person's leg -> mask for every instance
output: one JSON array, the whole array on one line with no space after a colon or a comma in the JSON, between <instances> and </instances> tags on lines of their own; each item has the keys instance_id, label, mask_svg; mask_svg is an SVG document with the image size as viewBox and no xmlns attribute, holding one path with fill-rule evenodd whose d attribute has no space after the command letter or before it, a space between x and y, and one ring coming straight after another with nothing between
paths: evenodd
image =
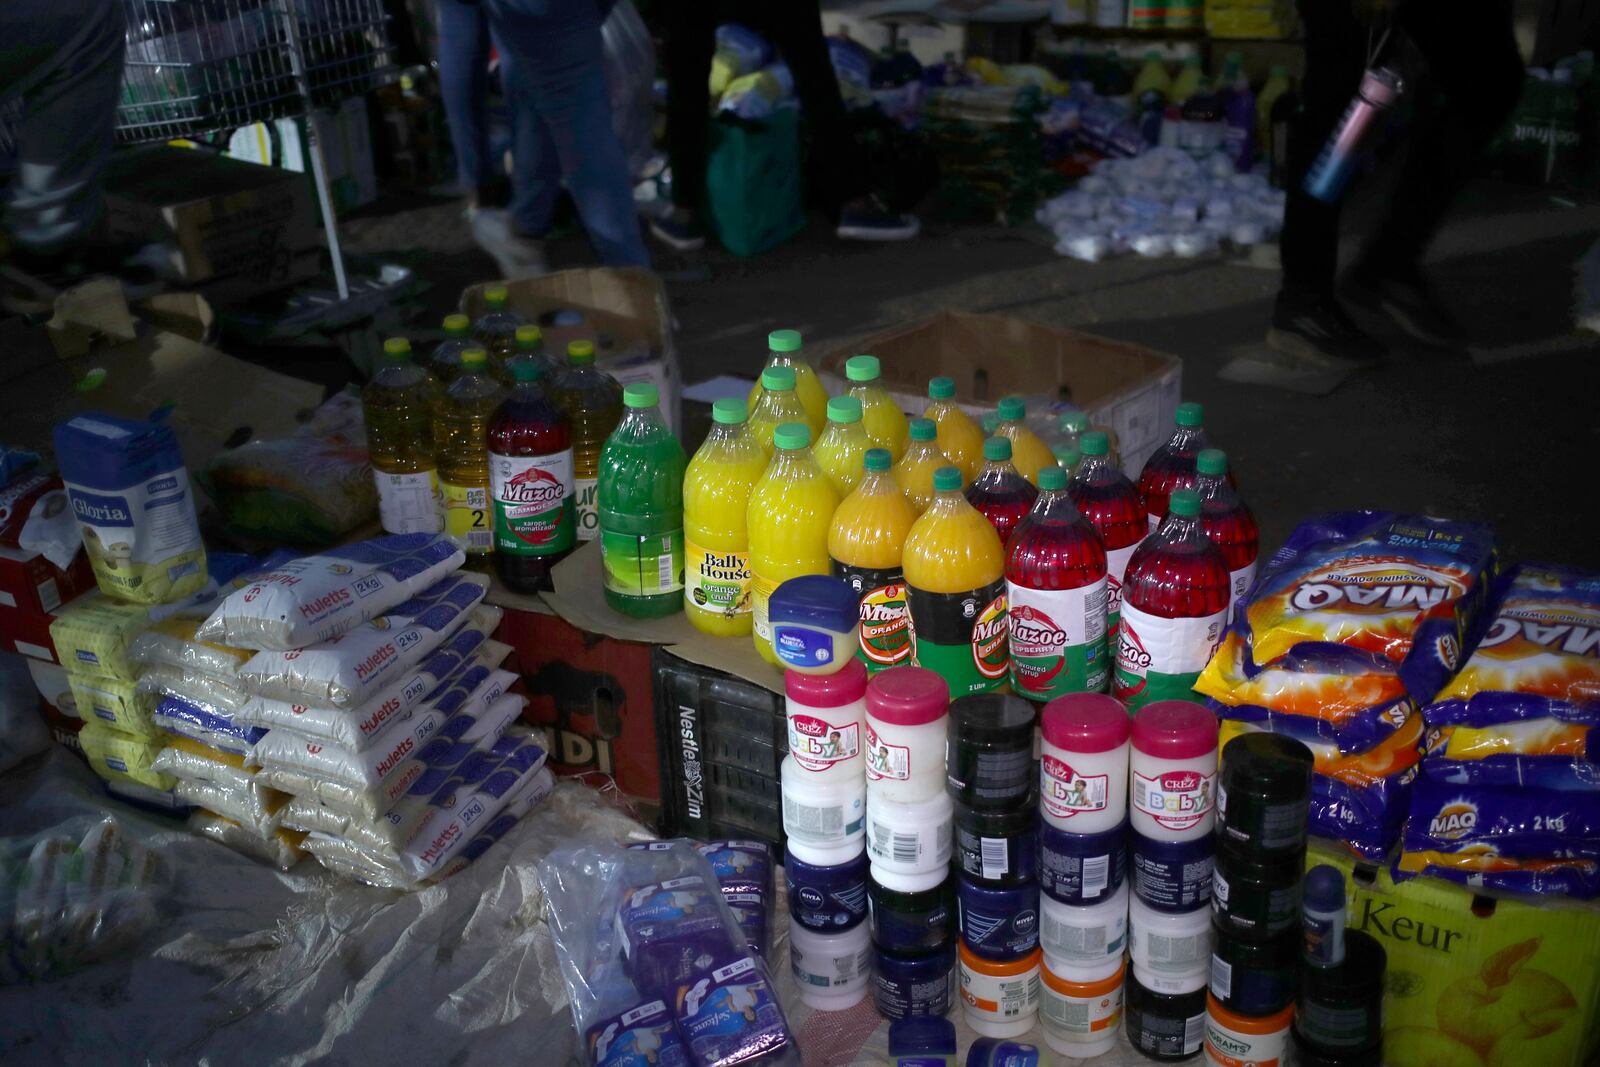
<instances>
[{"instance_id":1,"label":"person's leg","mask_svg":"<svg viewBox=\"0 0 1600 1067\"><path fill-rule=\"evenodd\" d=\"M659 8L665 35L664 72L667 84L667 141L674 209L669 215L651 221L650 230L660 240L680 250L693 250L704 246L704 235L697 218L704 199L709 143L708 125L710 104L708 78L715 46L716 4L710 0L663 0Z\"/></svg>"},{"instance_id":2,"label":"person's leg","mask_svg":"<svg viewBox=\"0 0 1600 1067\"><path fill-rule=\"evenodd\" d=\"M526 87L517 76L513 52L491 33L498 57L500 79L512 125L512 187L509 210L514 230L523 237L540 238L548 231L561 190L561 164L552 140Z\"/></svg>"},{"instance_id":3,"label":"person's leg","mask_svg":"<svg viewBox=\"0 0 1600 1067\"><path fill-rule=\"evenodd\" d=\"M486 9L514 60L513 72L519 91L528 93L553 142L566 183L601 261L612 266L649 265L632 197L632 185L624 154L614 131L604 72L599 8L595 0L486 0Z\"/></svg>"},{"instance_id":4,"label":"person's leg","mask_svg":"<svg viewBox=\"0 0 1600 1067\"><path fill-rule=\"evenodd\" d=\"M440 93L458 166L459 179L475 206L497 204L503 197L503 174L488 152L485 105L489 87L488 74L490 43L487 21L479 4L465 0L436 0Z\"/></svg>"}]
</instances>

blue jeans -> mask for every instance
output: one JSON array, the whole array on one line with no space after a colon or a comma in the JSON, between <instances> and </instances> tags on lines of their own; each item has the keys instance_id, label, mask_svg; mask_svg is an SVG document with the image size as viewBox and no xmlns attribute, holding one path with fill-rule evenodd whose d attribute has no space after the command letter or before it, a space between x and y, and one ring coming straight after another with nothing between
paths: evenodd
<instances>
[{"instance_id":1,"label":"blue jeans","mask_svg":"<svg viewBox=\"0 0 1600 1067\"><path fill-rule=\"evenodd\" d=\"M608 266L650 266L634 205L631 180L624 152L615 134L603 65L602 14L597 0L483 0L494 35L512 61L513 91L529 102L542 130L537 160L531 160L527 183L520 180L512 211L519 226L536 235L548 227L563 177L600 259Z\"/></svg>"}]
</instances>

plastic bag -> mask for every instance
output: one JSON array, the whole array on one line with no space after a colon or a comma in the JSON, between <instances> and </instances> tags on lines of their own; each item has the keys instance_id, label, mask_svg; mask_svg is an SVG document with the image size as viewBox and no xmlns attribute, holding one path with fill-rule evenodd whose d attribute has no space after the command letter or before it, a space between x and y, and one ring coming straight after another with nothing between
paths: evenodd
<instances>
[{"instance_id":1,"label":"plastic bag","mask_svg":"<svg viewBox=\"0 0 1600 1067\"><path fill-rule=\"evenodd\" d=\"M750 257L775 247L796 236L805 226L798 113L793 109L780 109L764 122L751 124L725 121L712 122L706 177L706 216L720 243L735 255Z\"/></svg>"},{"instance_id":2,"label":"plastic bag","mask_svg":"<svg viewBox=\"0 0 1600 1067\"><path fill-rule=\"evenodd\" d=\"M167 696L158 703L151 717L152 723L169 734L192 739L198 742L224 751L247 755L268 733L256 727L238 725L229 717L177 697Z\"/></svg>"},{"instance_id":3,"label":"plastic bag","mask_svg":"<svg viewBox=\"0 0 1600 1067\"><path fill-rule=\"evenodd\" d=\"M153 770L152 763L165 743L164 739L145 738L127 734L94 720L85 722L78 734L79 742L92 769L104 779L124 778L161 792L170 791L175 783L173 777Z\"/></svg>"},{"instance_id":4,"label":"plastic bag","mask_svg":"<svg viewBox=\"0 0 1600 1067\"><path fill-rule=\"evenodd\" d=\"M128 655L131 641L151 623L149 606L122 602L97 594L81 598L60 612L50 626L50 633L60 662L69 669L129 681L136 681L140 672Z\"/></svg>"},{"instance_id":5,"label":"plastic bag","mask_svg":"<svg viewBox=\"0 0 1600 1067\"><path fill-rule=\"evenodd\" d=\"M0 488L0 544L11 546L24 552L42 554L53 566L64 570L70 566L82 546L82 541L68 496L60 479L34 471Z\"/></svg>"},{"instance_id":6,"label":"plastic bag","mask_svg":"<svg viewBox=\"0 0 1600 1067\"><path fill-rule=\"evenodd\" d=\"M602 26L603 60L611 107L613 128L627 158L630 174L636 177L643 174L655 153L653 139L655 116L654 90L656 74L656 62L652 37L631 0L617 0Z\"/></svg>"},{"instance_id":7,"label":"plastic bag","mask_svg":"<svg viewBox=\"0 0 1600 1067\"><path fill-rule=\"evenodd\" d=\"M69 688L80 717L85 720L97 719L114 726L123 732L154 738L160 731L150 718L157 701L152 694L141 690L135 682L70 671L67 675Z\"/></svg>"},{"instance_id":8,"label":"plastic bag","mask_svg":"<svg viewBox=\"0 0 1600 1067\"><path fill-rule=\"evenodd\" d=\"M209 465L202 480L234 532L271 541L310 546L332 544L352 530L377 516L377 495L366 448L318 437L294 437L254 442L220 453Z\"/></svg>"},{"instance_id":9,"label":"plastic bag","mask_svg":"<svg viewBox=\"0 0 1600 1067\"><path fill-rule=\"evenodd\" d=\"M177 667L165 664L155 664L145 668L136 686L140 691L175 698L219 717L229 719L249 701L251 695L239 685L239 679L219 677L200 670Z\"/></svg>"},{"instance_id":10,"label":"plastic bag","mask_svg":"<svg viewBox=\"0 0 1600 1067\"><path fill-rule=\"evenodd\" d=\"M261 834L233 820L202 809L198 809L190 815L187 826L190 832L207 838L242 854L269 864L282 871L290 870L304 856L303 845L306 836L297 832L278 829L268 834Z\"/></svg>"},{"instance_id":11,"label":"plastic bag","mask_svg":"<svg viewBox=\"0 0 1600 1067\"><path fill-rule=\"evenodd\" d=\"M201 622L193 618L174 618L155 623L131 641L127 653L130 661L141 664L163 663L184 668L190 668L221 676L235 675L239 667L251 657L251 651L199 640L194 636Z\"/></svg>"},{"instance_id":12,"label":"plastic bag","mask_svg":"<svg viewBox=\"0 0 1600 1067\"><path fill-rule=\"evenodd\" d=\"M244 789L214 782L180 780L174 788L175 795L192 805L232 820L258 836L267 837L280 827L279 813L287 799L285 795L253 783Z\"/></svg>"}]
</instances>

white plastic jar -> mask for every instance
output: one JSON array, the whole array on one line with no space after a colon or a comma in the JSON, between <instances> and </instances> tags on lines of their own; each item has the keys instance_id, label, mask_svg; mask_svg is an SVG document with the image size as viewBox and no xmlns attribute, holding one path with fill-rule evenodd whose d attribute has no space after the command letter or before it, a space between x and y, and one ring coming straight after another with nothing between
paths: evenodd
<instances>
[{"instance_id":1,"label":"white plastic jar","mask_svg":"<svg viewBox=\"0 0 1600 1067\"><path fill-rule=\"evenodd\" d=\"M1097 981L1079 982L1055 973L1047 956L1043 966L1040 1015L1046 1045L1060 1055L1085 1059L1105 1054L1114 1047L1120 1032L1126 964L1120 961L1110 975Z\"/></svg>"},{"instance_id":2,"label":"white plastic jar","mask_svg":"<svg viewBox=\"0 0 1600 1067\"><path fill-rule=\"evenodd\" d=\"M921 801L943 794L945 787L945 744L950 689L944 679L933 671L921 667L896 667L873 676L866 689L866 776L874 791L885 798L900 801Z\"/></svg>"},{"instance_id":3,"label":"white plastic jar","mask_svg":"<svg viewBox=\"0 0 1600 1067\"><path fill-rule=\"evenodd\" d=\"M1041 911L1040 944L1048 960L1059 961L1076 966L1096 966L1109 959L1120 958L1127 944L1128 914L1130 895L1128 886L1125 882L1105 900L1089 905L1075 906L1063 904L1044 894L1040 897Z\"/></svg>"},{"instance_id":4,"label":"white plastic jar","mask_svg":"<svg viewBox=\"0 0 1600 1067\"><path fill-rule=\"evenodd\" d=\"M958 949L961 993L964 1019L980 1035L997 1039L1019 1037L1033 1027L1039 1011L1042 953L1038 949L1019 960L1003 963L975 956L963 942Z\"/></svg>"},{"instance_id":5,"label":"white plastic jar","mask_svg":"<svg viewBox=\"0 0 1600 1067\"><path fill-rule=\"evenodd\" d=\"M946 880L954 877L948 868L940 868L913 874L902 873L871 864L869 868L869 879L885 889L898 893L911 894L923 893L940 887Z\"/></svg>"},{"instance_id":6,"label":"white plastic jar","mask_svg":"<svg viewBox=\"0 0 1600 1067\"><path fill-rule=\"evenodd\" d=\"M1165 994L1181 994L1191 992L1205 985L1209 975L1214 934L1209 907L1203 906L1190 912L1176 913L1161 912L1147 906L1135 896L1129 900L1129 943L1130 957L1141 983L1153 992Z\"/></svg>"},{"instance_id":7,"label":"white plastic jar","mask_svg":"<svg viewBox=\"0 0 1600 1067\"><path fill-rule=\"evenodd\" d=\"M861 781L864 775L865 699L868 672L860 660L852 660L836 673L821 675L785 670L786 713L789 753L799 768L818 779Z\"/></svg>"},{"instance_id":8,"label":"white plastic jar","mask_svg":"<svg viewBox=\"0 0 1600 1067\"><path fill-rule=\"evenodd\" d=\"M802 1001L812 1008L824 1011L840 1011L854 1006L866 997L871 985L872 967L872 948L868 925L863 922L844 932L826 933L814 931L795 923L790 925L790 952L791 968Z\"/></svg>"},{"instance_id":9,"label":"white plastic jar","mask_svg":"<svg viewBox=\"0 0 1600 1067\"><path fill-rule=\"evenodd\" d=\"M1129 718L1121 703L1106 694L1074 693L1051 700L1041 712L1039 806L1043 819L1058 830L1078 834L1094 834L1113 830L1120 826L1127 810L1129 763Z\"/></svg>"},{"instance_id":10,"label":"white plastic jar","mask_svg":"<svg viewBox=\"0 0 1600 1067\"><path fill-rule=\"evenodd\" d=\"M848 862L860 854L864 842L866 815L866 786L862 780L820 780L798 766L793 756L787 756L780 767L783 825L791 848L802 862L823 866L832 866Z\"/></svg>"},{"instance_id":11,"label":"white plastic jar","mask_svg":"<svg viewBox=\"0 0 1600 1067\"><path fill-rule=\"evenodd\" d=\"M1133 831L1158 841L1186 841L1210 836L1214 827L1218 756L1218 727L1215 714L1191 702L1170 700L1151 703L1140 709L1134 717L1131 734L1130 815Z\"/></svg>"},{"instance_id":12,"label":"white plastic jar","mask_svg":"<svg viewBox=\"0 0 1600 1067\"><path fill-rule=\"evenodd\" d=\"M941 792L928 799L908 802L885 798L877 785L867 787L866 816L866 847L871 864L878 869L908 875L915 875L947 868L952 854L954 805L948 794Z\"/></svg>"}]
</instances>

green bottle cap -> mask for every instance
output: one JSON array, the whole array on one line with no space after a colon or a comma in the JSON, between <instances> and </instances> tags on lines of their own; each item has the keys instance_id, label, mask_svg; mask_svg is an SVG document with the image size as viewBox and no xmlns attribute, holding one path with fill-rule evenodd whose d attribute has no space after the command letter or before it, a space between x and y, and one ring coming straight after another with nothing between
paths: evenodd
<instances>
[{"instance_id":1,"label":"green bottle cap","mask_svg":"<svg viewBox=\"0 0 1600 1067\"><path fill-rule=\"evenodd\" d=\"M892 457L888 450L880 448L872 448L867 450L864 456L864 467L867 472L885 472L889 470L892 464Z\"/></svg>"},{"instance_id":2,"label":"green bottle cap","mask_svg":"<svg viewBox=\"0 0 1600 1067\"><path fill-rule=\"evenodd\" d=\"M1060 466L1051 465L1043 467L1039 471L1037 481L1038 488L1042 491L1057 491L1065 489L1067 482L1067 472Z\"/></svg>"},{"instance_id":3,"label":"green bottle cap","mask_svg":"<svg viewBox=\"0 0 1600 1067\"><path fill-rule=\"evenodd\" d=\"M569 363L574 366L584 366L593 365L595 356L593 342L586 340L575 340L570 342L567 347L567 352Z\"/></svg>"},{"instance_id":4,"label":"green bottle cap","mask_svg":"<svg viewBox=\"0 0 1600 1067\"><path fill-rule=\"evenodd\" d=\"M940 492L959 491L962 487L962 476L960 470L952 466L938 468L933 474L933 486L936 491Z\"/></svg>"},{"instance_id":5,"label":"green bottle cap","mask_svg":"<svg viewBox=\"0 0 1600 1067\"><path fill-rule=\"evenodd\" d=\"M983 446L983 458L987 461L1009 461L1012 457L1012 445L1009 439L996 436L985 440Z\"/></svg>"},{"instance_id":6,"label":"green bottle cap","mask_svg":"<svg viewBox=\"0 0 1600 1067\"><path fill-rule=\"evenodd\" d=\"M1175 412L1175 422L1177 426L1192 427L1202 426L1203 409L1201 404L1193 402L1186 402L1178 405Z\"/></svg>"},{"instance_id":7,"label":"green bottle cap","mask_svg":"<svg viewBox=\"0 0 1600 1067\"><path fill-rule=\"evenodd\" d=\"M509 360L512 377L518 383L536 382L542 375L542 365L536 358L522 357Z\"/></svg>"},{"instance_id":8,"label":"green bottle cap","mask_svg":"<svg viewBox=\"0 0 1600 1067\"><path fill-rule=\"evenodd\" d=\"M484 292L484 298L486 306L492 309L500 309L505 307L509 298L508 290L504 287L489 287Z\"/></svg>"},{"instance_id":9,"label":"green bottle cap","mask_svg":"<svg viewBox=\"0 0 1600 1067\"><path fill-rule=\"evenodd\" d=\"M1014 421L1023 419L1026 413L1025 404L1021 397L1009 396L1000 400L997 410L1001 421Z\"/></svg>"},{"instance_id":10,"label":"green bottle cap","mask_svg":"<svg viewBox=\"0 0 1600 1067\"><path fill-rule=\"evenodd\" d=\"M443 327L447 336L454 338L463 338L469 335L470 329L470 319L464 314L455 313L445 316L443 320Z\"/></svg>"},{"instance_id":11,"label":"green bottle cap","mask_svg":"<svg viewBox=\"0 0 1600 1067\"><path fill-rule=\"evenodd\" d=\"M1081 433L1089 429L1090 423L1087 414L1081 411L1068 411L1061 414L1058 425L1062 433Z\"/></svg>"},{"instance_id":12,"label":"green bottle cap","mask_svg":"<svg viewBox=\"0 0 1600 1067\"><path fill-rule=\"evenodd\" d=\"M736 425L745 422L748 414L746 401L742 398L734 397L725 397L715 401L712 406L712 416L714 422L724 425Z\"/></svg>"},{"instance_id":13,"label":"green bottle cap","mask_svg":"<svg viewBox=\"0 0 1600 1067\"><path fill-rule=\"evenodd\" d=\"M1102 431L1089 431L1080 437L1079 446L1083 457L1109 455L1109 442L1108 435Z\"/></svg>"},{"instance_id":14,"label":"green bottle cap","mask_svg":"<svg viewBox=\"0 0 1600 1067\"><path fill-rule=\"evenodd\" d=\"M1200 451L1197 456L1197 472L1206 475L1226 475L1228 467L1226 456L1221 449L1209 448Z\"/></svg>"},{"instance_id":15,"label":"green bottle cap","mask_svg":"<svg viewBox=\"0 0 1600 1067\"><path fill-rule=\"evenodd\" d=\"M386 360L396 362L409 359L412 353L409 341L402 337L393 337L385 340L383 346L383 353Z\"/></svg>"},{"instance_id":16,"label":"green bottle cap","mask_svg":"<svg viewBox=\"0 0 1600 1067\"><path fill-rule=\"evenodd\" d=\"M810 442L810 429L805 423L784 423L775 428L774 435L774 444L776 448L789 450L806 448Z\"/></svg>"},{"instance_id":17,"label":"green bottle cap","mask_svg":"<svg viewBox=\"0 0 1600 1067\"><path fill-rule=\"evenodd\" d=\"M791 391L796 388L796 374L794 369L790 367L769 367L762 372L761 383L763 389L774 392Z\"/></svg>"},{"instance_id":18,"label":"green bottle cap","mask_svg":"<svg viewBox=\"0 0 1600 1067\"><path fill-rule=\"evenodd\" d=\"M826 413L828 421L846 424L855 423L860 421L862 417L862 406L858 398L849 396L839 396L828 399Z\"/></svg>"},{"instance_id":19,"label":"green bottle cap","mask_svg":"<svg viewBox=\"0 0 1600 1067\"><path fill-rule=\"evenodd\" d=\"M933 420L925 418L914 418L909 421L909 435L911 440L918 441L932 441L937 439L937 425Z\"/></svg>"},{"instance_id":20,"label":"green bottle cap","mask_svg":"<svg viewBox=\"0 0 1600 1067\"><path fill-rule=\"evenodd\" d=\"M791 329L782 329L770 332L768 338L769 350L773 352L782 352L786 353L797 351L802 347L802 337L799 331Z\"/></svg>"},{"instance_id":21,"label":"green bottle cap","mask_svg":"<svg viewBox=\"0 0 1600 1067\"><path fill-rule=\"evenodd\" d=\"M656 384L644 382L627 384L623 392L625 406L631 408L648 408L655 407L659 401L659 394Z\"/></svg>"},{"instance_id":22,"label":"green bottle cap","mask_svg":"<svg viewBox=\"0 0 1600 1067\"><path fill-rule=\"evenodd\" d=\"M1180 489L1173 492L1169 498L1169 514L1187 517L1199 516L1201 510L1201 500L1197 493L1190 489Z\"/></svg>"},{"instance_id":23,"label":"green bottle cap","mask_svg":"<svg viewBox=\"0 0 1600 1067\"><path fill-rule=\"evenodd\" d=\"M846 375L848 380L854 382L871 382L879 379L881 375L881 366L878 357L871 355L857 355L848 359L846 363Z\"/></svg>"},{"instance_id":24,"label":"green bottle cap","mask_svg":"<svg viewBox=\"0 0 1600 1067\"><path fill-rule=\"evenodd\" d=\"M1081 460L1081 453L1079 449L1068 445L1057 445L1052 448L1052 453L1059 465L1066 469L1075 468Z\"/></svg>"},{"instance_id":25,"label":"green bottle cap","mask_svg":"<svg viewBox=\"0 0 1600 1067\"><path fill-rule=\"evenodd\" d=\"M487 365L487 352L480 348L469 348L462 352L461 357L462 366L470 370L476 370L481 369Z\"/></svg>"},{"instance_id":26,"label":"green bottle cap","mask_svg":"<svg viewBox=\"0 0 1600 1067\"><path fill-rule=\"evenodd\" d=\"M930 399L940 400L953 398L955 394L955 384L952 378L945 376L940 376L930 380L928 384L928 395Z\"/></svg>"},{"instance_id":27,"label":"green bottle cap","mask_svg":"<svg viewBox=\"0 0 1600 1067\"><path fill-rule=\"evenodd\" d=\"M515 334L515 343L518 348L536 348L542 343L542 332L537 325L526 324L517 327Z\"/></svg>"}]
</instances>

